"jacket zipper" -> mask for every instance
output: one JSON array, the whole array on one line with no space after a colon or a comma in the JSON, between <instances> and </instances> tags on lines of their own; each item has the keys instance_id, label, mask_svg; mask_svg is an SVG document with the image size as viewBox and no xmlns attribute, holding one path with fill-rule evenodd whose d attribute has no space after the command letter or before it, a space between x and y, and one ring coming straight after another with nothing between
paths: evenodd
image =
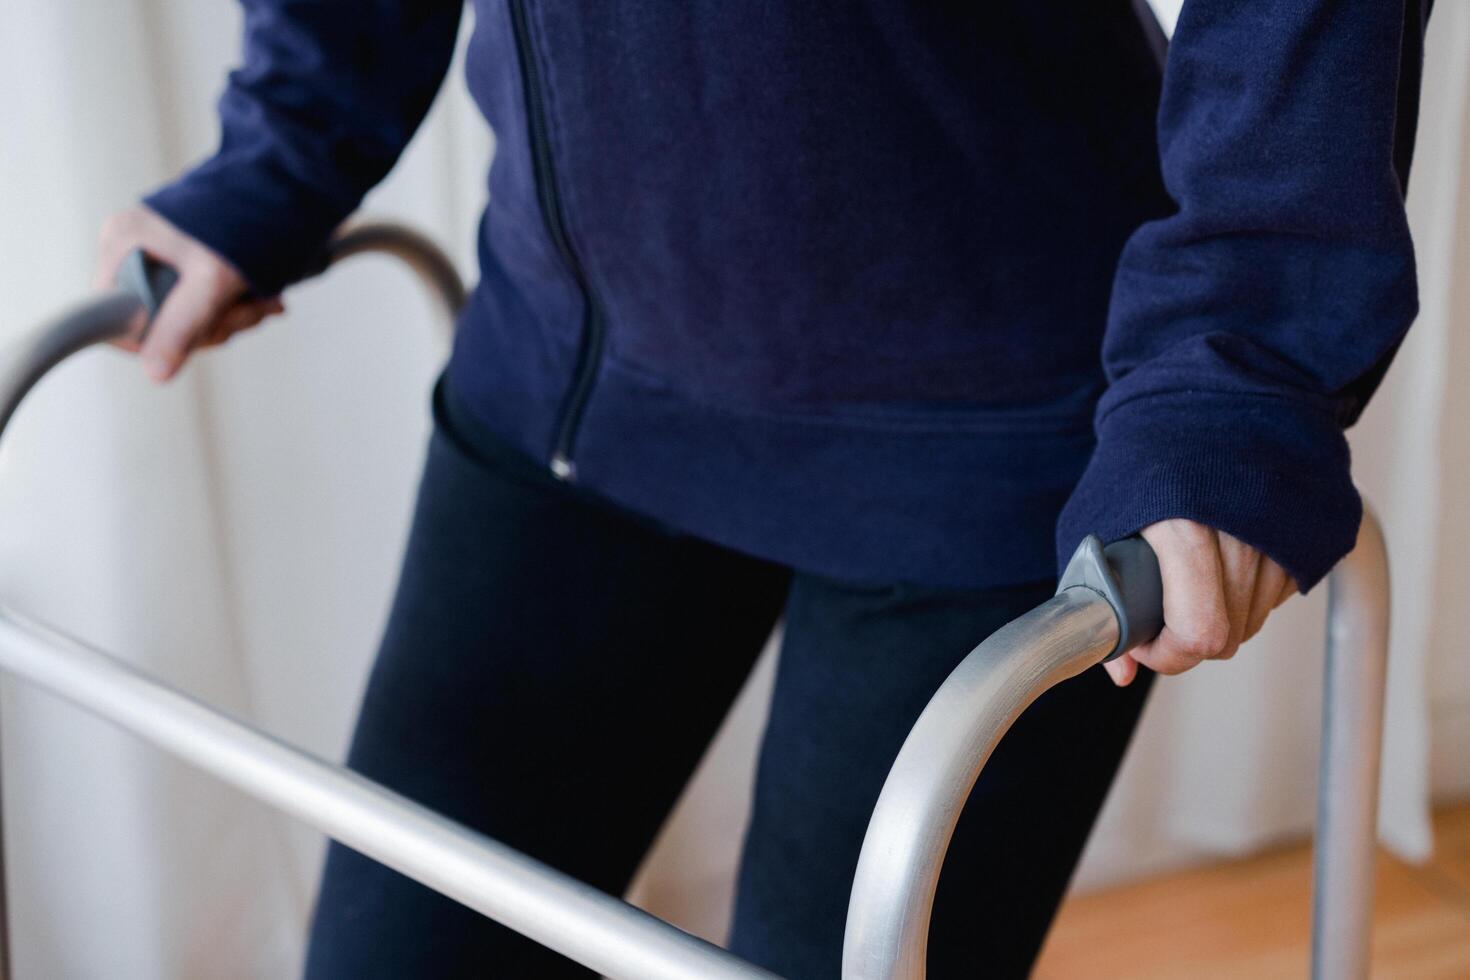
<instances>
[{"instance_id":1,"label":"jacket zipper","mask_svg":"<svg viewBox=\"0 0 1470 980\"><path fill-rule=\"evenodd\" d=\"M558 479L573 481L576 475L573 453L577 433L598 372L604 343L605 322L601 307L586 275L584 267L571 244L557 187L546 123L544 101L532 44L524 0L509 0L514 35L523 78L532 157L540 209L552 240L582 296L584 312L582 333L571 381L558 413L549 468Z\"/></svg>"}]
</instances>

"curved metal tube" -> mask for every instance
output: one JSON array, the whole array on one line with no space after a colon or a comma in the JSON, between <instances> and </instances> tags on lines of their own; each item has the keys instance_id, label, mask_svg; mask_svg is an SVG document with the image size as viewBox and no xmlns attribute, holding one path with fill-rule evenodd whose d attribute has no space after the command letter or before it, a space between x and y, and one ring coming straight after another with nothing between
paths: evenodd
<instances>
[{"instance_id":1,"label":"curved metal tube","mask_svg":"<svg viewBox=\"0 0 1470 980\"><path fill-rule=\"evenodd\" d=\"M413 269L442 305L451 320L458 315L465 303L466 289L457 269L448 256L429 238L407 226L385 221L364 220L351 222L340 231L328 247L328 266L355 255L378 252L394 256Z\"/></svg>"},{"instance_id":2,"label":"curved metal tube","mask_svg":"<svg viewBox=\"0 0 1470 980\"><path fill-rule=\"evenodd\" d=\"M776 980L775 976L638 909L455 822L346 769L320 760L169 688L110 655L0 608L0 667L111 722L386 865L559 952L616 980Z\"/></svg>"},{"instance_id":3,"label":"curved metal tube","mask_svg":"<svg viewBox=\"0 0 1470 980\"><path fill-rule=\"evenodd\" d=\"M1329 607L1318 790L1313 899L1313 977L1317 980L1351 980L1368 977L1370 960L1378 798L1388 652L1390 580L1386 549L1380 526L1373 513L1366 508L1354 551L1335 567L1329 579Z\"/></svg>"},{"instance_id":4,"label":"curved metal tube","mask_svg":"<svg viewBox=\"0 0 1470 980\"><path fill-rule=\"evenodd\" d=\"M1118 628L1110 605L1085 589L1070 589L1002 629L972 652L935 694L903 745L881 793L864 842L850 900L842 963L843 980L921 980L925 977L927 937L936 885L955 824L984 763L1021 711L1046 689L1104 659L1116 641ZM1331 573L1313 924L1313 977L1323 980L1366 977L1370 942L1376 814L1388 633L1389 581L1383 536L1374 515L1366 508L1356 547Z\"/></svg>"},{"instance_id":5,"label":"curved metal tube","mask_svg":"<svg viewBox=\"0 0 1470 980\"><path fill-rule=\"evenodd\" d=\"M131 331L146 305L143 296L129 288L112 289L56 316L0 356L0 437L4 433L21 403L42 377L71 355L93 345L121 338ZM450 258L429 239L410 228L389 222L368 221L348 225L328 246L322 270L350 256L375 251L389 253L401 259L416 271L453 320L465 302L466 289ZM4 861L3 830L0 826L0 980L11 977L11 948Z\"/></svg>"},{"instance_id":6,"label":"curved metal tube","mask_svg":"<svg viewBox=\"0 0 1470 980\"><path fill-rule=\"evenodd\" d=\"M940 870L958 817L986 760L1019 714L1045 690L1103 660L1117 644L1119 632L1114 610L1100 595L1084 587L1067 590L999 630L967 656L933 696L903 744L878 800L864 841L850 899L843 952L843 980L915 980L924 976L929 922Z\"/></svg>"},{"instance_id":7,"label":"curved metal tube","mask_svg":"<svg viewBox=\"0 0 1470 980\"><path fill-rule=\"evenodd\" d=\"M186 696L105 653L0 607L0 669L49 690L447 896L607 976L624 980L777 980L775 975L409 800L342 767L325 762ZM76 350L124 335L144 308L140 296L118 289L64 314L42 328L6 363L0 382L0 432L24 396L45 373ZM402 258L419 273L450 313L457 312L465 296L459 276L443 253L423 236L394 224L355 225L333 242L326 266L363 252L382 251ZM8 945L3 922L4 890L0 886L0 976L9 976Z\"/></svg>"},{"instance_id":8,"label":"curved metal tube","mask_svg":"<svg viewBox=\"0 0 1470 980\"><path fill-rule=\"evenodd\" d=\"M143 308L143 300L129 291L115 288L52 319L5 354L0 367L0 436L27 394L41 378L69 356L95 344L121 338L130 330ZM376 252L394 255L414 270L452 319L463 306L466 294L463 282L449 257L425 236L409 228L390 222L373 221L350 224L328 245L324 269L354 255Z\"/></svg>"},{"instance_id":9,"label":"curved metal tube","mask_svg":"<svg viewBox=\"0 0 1470 980\"><path fill-rule=\"evenodd\" d=\"M143 309L143 302L130 291L116 289L105 293L50 320L29 336L22 339L0 362L0 434L4 431L21 402L43 375L70 355L95 344L118 338L125 334Z\"/></svg>"}]
</instances>

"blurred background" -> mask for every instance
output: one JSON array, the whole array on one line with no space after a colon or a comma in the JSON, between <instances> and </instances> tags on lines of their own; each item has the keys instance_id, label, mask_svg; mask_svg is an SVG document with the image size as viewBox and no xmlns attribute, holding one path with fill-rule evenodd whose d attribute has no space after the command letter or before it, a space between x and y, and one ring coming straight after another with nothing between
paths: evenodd
<instances>
[{"instance_id":1,"label":"blurred background","mask_svg":"<svg viewBox=\"0 0 1470 980\"><path fill-rule=\"evenodd\" d=\"M0 598L137 663L188 691L329 758L340 758L390 595L428 425L428 388L447 353L448 329L410 275L387 260L368 257L287 293L288 315L194 362L178 382L158 390L125 355L103 349L78 356L37 389L0 449ZM4 799L17 973L22 978L282 977L296 973L323 847L321 838L64 705L8 682L2 685ZM1386 526L1396 586L1380 838L1394 856L1413 867L1434 856L1431 807L1470 798L1470 385L1470 273L1470 212L1470 12L1464 0L1441 0L1431 23L1419 141L1409 201L1421 269L1422 313L1382 390L1352 435L1357 478ZM231 0L6 0L0 9L0 342L8 342L87 291L98 223L214 146L213 103L237 48L240 15ZM1076 882L1079 894L1273 848L1308 835L1313 812L1325 587L1285 607L1240 657L1160 684ZM647 865L634 895L658 913L718 940L722 935L774 642ZM467 276L491 141L456 72L405 159L364 210L414 223L451 248ZM1158 14L1170 26L1178 3L1164 0Z\"/></svg>"}]
</instances>

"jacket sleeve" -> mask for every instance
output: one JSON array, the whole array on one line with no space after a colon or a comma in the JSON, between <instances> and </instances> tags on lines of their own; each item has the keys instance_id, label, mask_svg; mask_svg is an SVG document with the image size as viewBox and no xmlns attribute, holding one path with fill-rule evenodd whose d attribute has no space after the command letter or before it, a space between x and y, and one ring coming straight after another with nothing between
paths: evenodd
<instances>
[{"instance_id":1,"label":"jacket sleeve","mask_svg":"<svg viewBox=\"0 0 1470 980\"><path fill-rule=\"evenodd\" d=\"M242 63L230 76L219 106L222 139L215 155L144 199L148 206L231 261L258 292L270 295L304 273L333 230L391 168L430 106L451 61L463 0L245 0L245 36Z\"/></svg>"},{"instance_id":2,"label":"jacket sleeve","mask_svg":"<svg viewBox=\"0 0 1470 980\"><path fill-rule=\"evenodd\" d=\"M1403 199L1417 111L1423 29L1429 3L1417 0L1186 0L1169 51L1159 114L1160 161L1173 212L1136 230L1120 255L1103 347L1108 386L1095 412L1096 450L1059 520L1057 546L1062 561L1089 531L1114 541L1162 519L1188 518L1229 533L1267 553L1307 590L1352 548L1361 514L1344 433L1377 385L1417 311L1415 268Z\"/></svg>"}]
</instances>

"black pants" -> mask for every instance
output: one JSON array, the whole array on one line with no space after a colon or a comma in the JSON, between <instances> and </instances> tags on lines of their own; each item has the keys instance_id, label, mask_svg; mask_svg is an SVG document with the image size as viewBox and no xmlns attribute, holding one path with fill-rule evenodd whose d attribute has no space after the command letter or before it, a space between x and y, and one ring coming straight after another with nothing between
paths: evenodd
<instances>
[{"instance_id":1,"label":"black pants","mask_svg":"<svg viewBox=\"0 0 1470 980\"><path fill-rule=\"evenodd\" d=\"M366 775L612 894L622 893L781 614L787 623L739 879L731 949L791 980L838 977L847 896L868 818L901 741L933 691L976 642L1050 595L1049 581L978 591L848 584L789 571L674 532L588 496L485 437L441 389L436 399L436 424L395 604L358 721L348 764ZM1026 713L987 765L959 824L938 889L929 949L931 978L1024 976L1037 952L1142 708L1148 681L1120 691L1095 669L1047 693ZM311 980L383 978L547 978L588 976L582 969L339 845L331 846L316 913L307 968Z\"/></svg>"}]
</instances>

